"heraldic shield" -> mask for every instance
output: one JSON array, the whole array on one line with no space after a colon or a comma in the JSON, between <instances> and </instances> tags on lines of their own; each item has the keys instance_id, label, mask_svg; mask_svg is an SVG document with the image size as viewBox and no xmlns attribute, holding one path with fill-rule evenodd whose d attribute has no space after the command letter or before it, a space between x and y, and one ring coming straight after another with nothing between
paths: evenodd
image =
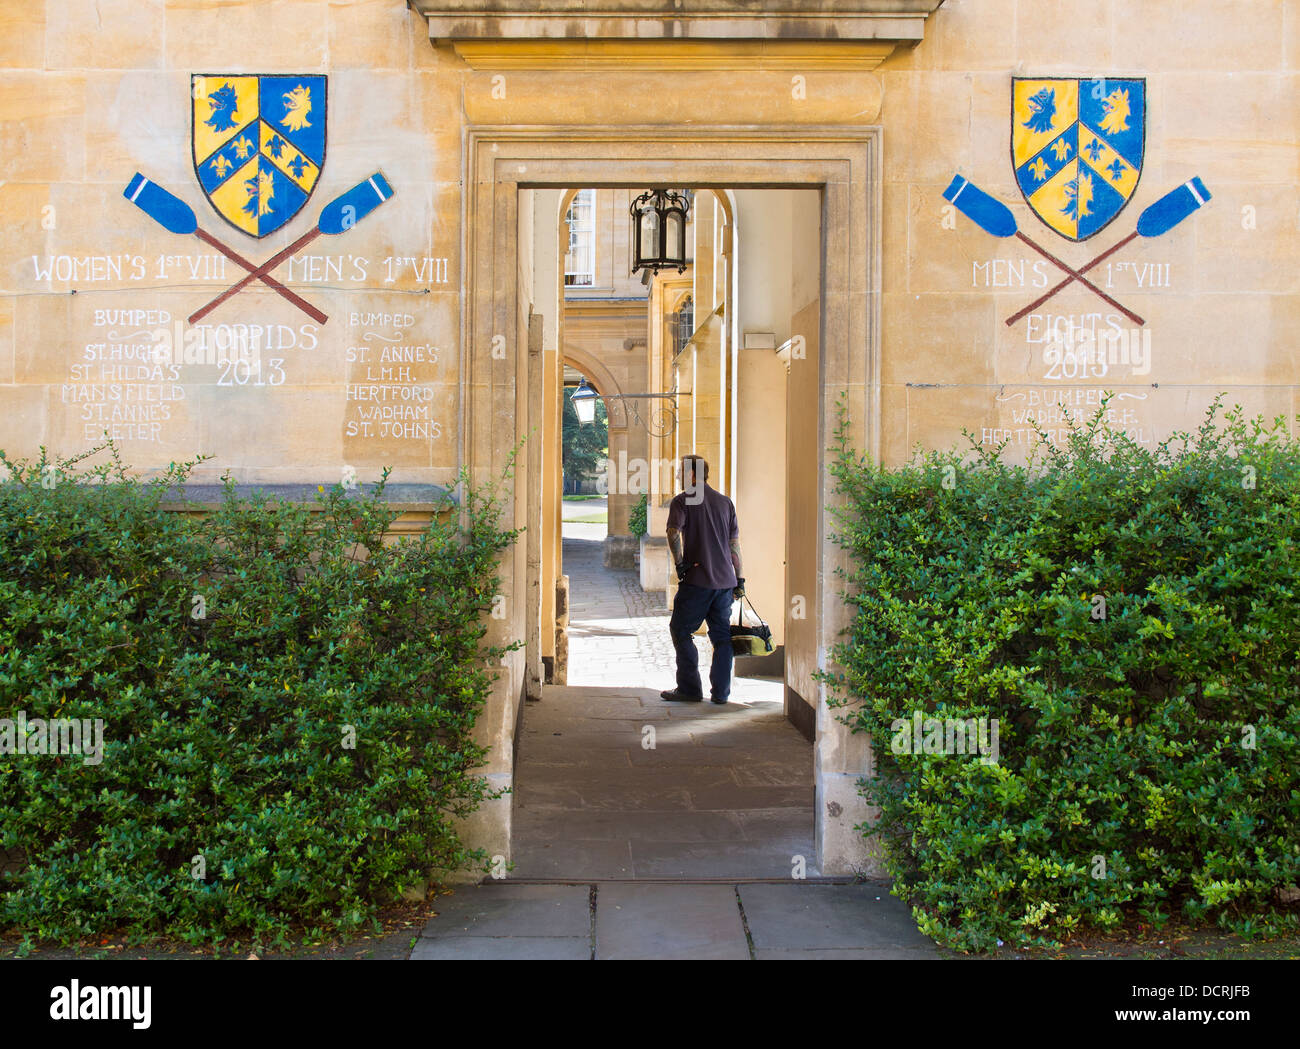
<instances>
[{"instance_id":1,"label":"heraldic shield","mask_svg":"<svg viewBox=\"0 0 1300 1049\"><path fill-rule=\"evenodd\" d=\"M1083 241L1104 229L1131 199L1139 181L1144 155L1146 114L1144 78L1015 78L1012 85L1011 148L1013 165L1020 190L1034 213L1057 233L1073 241Z\"/></svg>"},{"instance_id":2,"label":"heraldic shield","mask_svg":"<svg viewBox=\"0 0 1300 1049\"><path fill-rule=\"evenodd\" d=\"M281 228L303 208L318 182L325 159L326 139L326 76L224 75L192 75L192 143L195 171L202 190L221 217L243 232L259 239Z\"/></svg>"}]
</instances>

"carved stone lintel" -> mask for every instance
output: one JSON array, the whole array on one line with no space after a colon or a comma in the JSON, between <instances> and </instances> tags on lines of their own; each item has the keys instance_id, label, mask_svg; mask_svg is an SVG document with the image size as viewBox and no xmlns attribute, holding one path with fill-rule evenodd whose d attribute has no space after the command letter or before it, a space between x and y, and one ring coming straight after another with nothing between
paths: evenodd
<instances>
[{"instance_id":1,"label":"carved stone lintel","mask_svg":"<svg viewBox=\"0 0 1300 1049\"><path fill-rule=\"evenodd\" d=\"M789 68L801 63L839 68L874 68L899 46L912 46L923 38L926 20L944 0L858 0L852 4L828 0L522 0L411 0L411 5L426 19L431 40L449 41L474 68L554 68L572 66L686 68Z\"/></svg>"}]
</instances>

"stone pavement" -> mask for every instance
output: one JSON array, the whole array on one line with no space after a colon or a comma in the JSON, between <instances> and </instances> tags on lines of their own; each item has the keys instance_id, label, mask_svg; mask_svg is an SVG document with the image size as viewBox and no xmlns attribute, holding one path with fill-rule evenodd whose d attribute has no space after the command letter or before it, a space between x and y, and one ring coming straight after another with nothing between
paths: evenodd
<instances>
[{"instance_id":1,"label":"stone pavement","mask_svg":"<svg viewBox=\"0 0 1300 1049\"><path fill-rule=\"evenodd\" d=\"M642 592L634 573L602 568L599 543L565 539L565 569L570 578L570 686L546 686L540 702L529 704L524 712L516 769L512 842L513 878L559 878L583 881L656 877L695 878L788 878L794 871L814 871L812 747L782 715L782 686L778 680L736 679L729 704L664 702L658 692L674 683L673 655L662 598ZM700 638L701 660L709 659L709 642Z\"/></svg>"},{"instance_id":2,"label":"stone pavement","mask_svg":"<svg viewBox=\"0 0 1300 1049\"><path fill-rule=\"evenodd\" d=\"M710 703L667 704L651 689L546 688L541 701L525 710L515 781L512 877L596 880L659 877L700 878L784 878L801 868L814 875L812 748L784 718L779 702L743 701L717 706Z\"/></svg>"},{"instance_id":3,"label":"stone pavement","mask_svg":"<svg viewBox=\"0 0 1300 1049\"><path fill-rule=\"evenodd\" d=\"M568 686L646 687L658 691L672 686L675 679L675 657L668 631L668 613L662 593L649 593L641 589L636 572L603 567L603 527L569 524L564 525L563 556L564 571L569 579L569 653ZM702 662L706 665L711 650L706 638L700 641ZM601 539L585 537L585 533L600 529Z\"/></svg>"},{"instance_id":4,"label":"stone pavement","mask_svg":"<svg viewBox=\"0 0 1300 1049\"><path fill-rule=\"evenodd\" d=\"M569 578L570 623L568 685L652 688L656 693L675 684L675 656L668 630L669 614L663 592L647 592L642 589L636 572L604 568L602 556L603 526L564 524L563 556L564 572ZM732 698L743 700L758 699L782 704L783 692L780 680L734 678ZM712 649L703 631L696 636L703 687L708 690L707 674Z\"/></svg>"},{"instance_id":5,"label":"stone pavement","mask_svg":"<svg viewBox=\"0 0 1300 1049\"><path fill-rule=\"evenodd\" d=\"M602 526L565 524L564 559L570 582L570 684L544 687L541 701L526 705L517 754L511 870L505 879L464 887L438 899L439 914L428 922L411 953L411 959L782 959L908 958L938 955L929 940L919 934L906 908L879 883L826 883L815 870L812 747L783 716L780 680L735 679L730 703L665 703L658 692L673 685L675 664L661 596L643 593L634 573L604 569L601 556ZM700 636L701 664L707 666L711 646Z\"/></svg>"},{"instance_id":6,"label":"stone pavement","mask_svg":"<svg viewBox=\"0 0 1300 1049\"><path fill-rule=\"evenodd\" d=\"M941 956L933 944L918 932L907 909L879 883L840 884L772 883L713 884L628 882L579 884L524 885L501 881L466 887L438 900L439 913L427 923L411 952L411 960L633 960L784 960L921 959Z\"/></svg>"}]
</instances>

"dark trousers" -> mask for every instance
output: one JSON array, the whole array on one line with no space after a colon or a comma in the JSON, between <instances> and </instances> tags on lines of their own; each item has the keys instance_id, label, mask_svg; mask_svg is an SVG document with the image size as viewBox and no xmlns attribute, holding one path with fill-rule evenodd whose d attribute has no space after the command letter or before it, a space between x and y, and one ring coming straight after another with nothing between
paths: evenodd
<instances>
[{"instance_id":1,"label":"dark trousers","mask_svg":"<svg viewBox=\"0 0 1300 1049\"><path fill-rule=\"evenodd\" d=\"M710 680L713 700L724 701L729 697L733 659L729 620L733 599L733 588L709 589L683 583L676 592L669 627L676 654L677 667L676 682L678 692L693 696L702 696L702 686L698 666L698 654L692 635L707 618L708 635L713 647Z\"/></svg>"}]
</instances>

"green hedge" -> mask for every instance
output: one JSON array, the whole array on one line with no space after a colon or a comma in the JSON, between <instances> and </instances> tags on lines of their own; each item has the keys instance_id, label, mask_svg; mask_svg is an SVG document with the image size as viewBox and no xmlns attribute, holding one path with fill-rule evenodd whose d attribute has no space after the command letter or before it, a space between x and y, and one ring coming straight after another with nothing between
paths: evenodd
<instances>
[{"instance_id":1,"label":"green hedge","mask_svg":"<svg viewBox=\"0 0 1300 1049\"><path fill-rule=\"evenodd\" d=\"M472 491L419 536L386 545L381 538L396 515L384 505L382 490L321 490L316 508L266 498L238 499L228 480L222 506L204 518L159 509L167 489L184 481L193 463L146 484L128 477L110 446L114 464L84 471L80 462L9 462L0 502L0 717L103 719L104 750L98 764L74 755L0 756L0 846L26 854L26 870L0 880L0 928L18 929L29 942L72 939L122 927L138 938L161 932L196 942L286 943L291 935L355 930L431 871L482 862L458 840L452 821L492 795L476 770L487 752L470 738L502 650L482 647L483 614L496 594L498 555L517 535L500 529L493 493Z\"/></svg>"},{"instance_id":2,"label":"green hedge","mask_svg":"<svg viewBox=\"0 0 1300 1049\"><path fill-rule=\"evenodd\" d=\"M1175 914L1245 932L1296 928L1295 910L1281 905L1278 890L1297 884L1300 866L1300 448L1286 437L1286 424L1244 420L1239 410L1221 416L1217 402L1198 431L1147 449L1103 427L1104 409L1060 447L1019 468L994 449L925 454L902 469L880 469L849 450L843 419L834 471L842 497L837 538L851 553L846 594L857 614L834 656L842 671L828 676L853 726L872 735L877 764L862 788L881 818L864 832L880 841L899 896L910 902L923 931L959 949L986 949L998 944L1056 944L1078 928L1111 929L1134 917L1159 926ZM921 751L906 719L990 719L1000 724L999 760Z\"/></svg>"}]
</instances>

